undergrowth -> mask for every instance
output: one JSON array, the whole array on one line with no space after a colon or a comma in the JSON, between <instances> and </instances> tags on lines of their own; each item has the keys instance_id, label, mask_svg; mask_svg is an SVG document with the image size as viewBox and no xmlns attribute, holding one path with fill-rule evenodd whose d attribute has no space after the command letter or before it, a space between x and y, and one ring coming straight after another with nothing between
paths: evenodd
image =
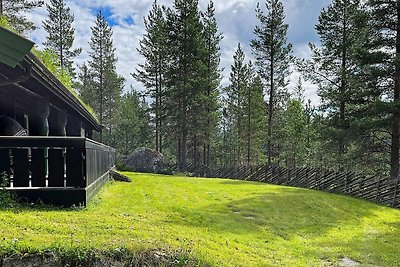
<instances>
[{"instance_id":1,"label":"undergrowth","mask_svg":"<svg viewBox=\"0 0 400 267\"><path fill-rule=\"evenodd\" d=\"M67 266L71 267L78 266L130 266L134 267L149 266L203 266L205 267L210 265L196 258L191 251L182 249L178 250L174 250L169 248L159 249L150 249L133 252L125 248L119 248L108 251L101 251L89 248L85 249L78 247L74 248L56 247L56 248L35 252L27 250L22 252L0 255L0 266L7 264L20 267L26 265L30 266L34 262L41 261L43 265L50 262L58 266Z\"/></svg>"},{"instance_id":2,"label":"undergrowth","mask_svg":"<svg viewBox=\"0 0 400 267\"><path fill-rule=\"evenodd\" d=\"M0 174L0 208L10 208L14 207L17 203L15 195L11 192L6 189L7 186L8 188L9 183L9 179L8 175L4 172Z\"/></svg>"}]
</instances>

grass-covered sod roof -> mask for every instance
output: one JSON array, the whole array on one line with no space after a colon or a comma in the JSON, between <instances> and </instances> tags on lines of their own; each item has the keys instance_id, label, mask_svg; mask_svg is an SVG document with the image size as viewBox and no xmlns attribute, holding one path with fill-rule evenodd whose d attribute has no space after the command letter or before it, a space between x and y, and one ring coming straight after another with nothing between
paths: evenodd
<instances>
[{"instance_id":1,"label":"grass-covered sod roof","mask_svg":"<svg viewBox=\"0 0 400 267\"><path fill-rule=\"evenodd\" d=\"M0 211L0 250L4 253L44 251L53 248L62 248L82 251L92 249L102 251L124 248L132 251L168 248L189 251L201 262L216 266L335 266L344 258L359 262L364 266L400 266L400 256L398 252L400 241L400 211L347 197L308 190L276 186L258 183L217 179L202 179L144 174L127 174L133 179L133 183L109 183L86 209L71 210L20 208Z\"/></svg>"}]
</instances>

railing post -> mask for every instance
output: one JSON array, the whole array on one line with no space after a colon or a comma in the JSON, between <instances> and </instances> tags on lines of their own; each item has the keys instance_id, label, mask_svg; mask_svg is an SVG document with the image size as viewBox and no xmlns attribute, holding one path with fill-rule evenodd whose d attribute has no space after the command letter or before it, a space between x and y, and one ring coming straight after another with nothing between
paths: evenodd
<instances>
[{"instance_id":1,"label":"railing post","mask_svg":"<svg viewBox=\"0 0 400 267\"><path fill-rule=\"evenodd\" d=\"M29 177L30 175L29 164L28 149L9 149L12 151L11 154L10 158L11 164L10 163L11 169L11 176L10 178L13 182L13 186L16 187L29 187Z\"/></svg>"},{"instance_id":2,"label":"railing post","mask_svg":"<svg viewBox=\"0 0 400 267\"><path fill-rule=\"evenodd\" d=\"M65 160L66 148L58 148L56 149L49 149L49 172L48 187L65 187ZM50 114L51 136L66 136L67 113L55 110L52 110L52 113Z\"/></svg>"},{"instance_id":3,"label":"railing post","mask_svg":"<svg viewBox=\"0 0 400 267\"><path fill-rule=\"evenodd\" d=\"M80 188L85 187L86 184L84 170L85 172L84 164L86 164L85 151L85 145L83 140L83 147L75 148L68 148L66 154L66 172L67 176L66 179L66 183L67 187L73 187Z\"/></svg>"},{"instance_id":4,"label":"railing post","mask_svg":"<svg viewBox=\"0 0 400 267\"><path fill-rule=\"evenodd\" d=\"M33 187L43 187L47 186L48 176L48 148L39 148L37 149L31 149L31 154L32 158L31 165L32 179L31 183ZM48 100L44 100L37 103L37 117L31 121L30 130L31 133L36 136L48 136L49 132L49 124L48 120L50 113L50 105Z\"/></svg>"}]
</instances>

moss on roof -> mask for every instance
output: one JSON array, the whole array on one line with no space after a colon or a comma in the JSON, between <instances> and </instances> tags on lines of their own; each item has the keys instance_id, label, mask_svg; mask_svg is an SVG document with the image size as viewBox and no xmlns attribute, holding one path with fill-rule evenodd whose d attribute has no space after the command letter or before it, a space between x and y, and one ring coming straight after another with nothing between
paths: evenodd
<instances>
[{"instance_id":1,"label":"moss on roof","mask_svg":"<svg viewBox=\"0 0 400 267\"><path fill-rule=\"evenodd\" d=\"M71 77L65 70L58 67L56 63L56 54L52 51L47 49L43 51L33 48L32 52L45 66L70 92L80 103L96 120L99 124L99 119L94 109L84 102L82 99L72 87L73 82Z\"/></svg>"}]
</instances>

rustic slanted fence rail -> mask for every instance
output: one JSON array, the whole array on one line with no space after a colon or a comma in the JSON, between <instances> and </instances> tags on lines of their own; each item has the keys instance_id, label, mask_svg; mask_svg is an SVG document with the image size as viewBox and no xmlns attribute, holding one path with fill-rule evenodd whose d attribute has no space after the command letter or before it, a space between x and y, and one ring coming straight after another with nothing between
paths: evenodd
<instances>
[{"instance_id":1,"label":"rustic slanted fence rail","mask_svg":"<svg viewBox=\"0 0 400 267\"><path fill-rule=\"evenodd\" d=\"M223 167L212 169L205 166L196 167L190 164L187 169L193 176L214 178L215 177L268 183L272 184L306 188L328 192L347 195L374 202L396 208L400 208L400 178L396 179L370 176L359 173L348 171L334 171L321 168L313 168L309 167L299 168L289 168L272 165L256 166ZM173 170L177 170L177 165L170 166Z\"/></svg>"}]
</instances>

